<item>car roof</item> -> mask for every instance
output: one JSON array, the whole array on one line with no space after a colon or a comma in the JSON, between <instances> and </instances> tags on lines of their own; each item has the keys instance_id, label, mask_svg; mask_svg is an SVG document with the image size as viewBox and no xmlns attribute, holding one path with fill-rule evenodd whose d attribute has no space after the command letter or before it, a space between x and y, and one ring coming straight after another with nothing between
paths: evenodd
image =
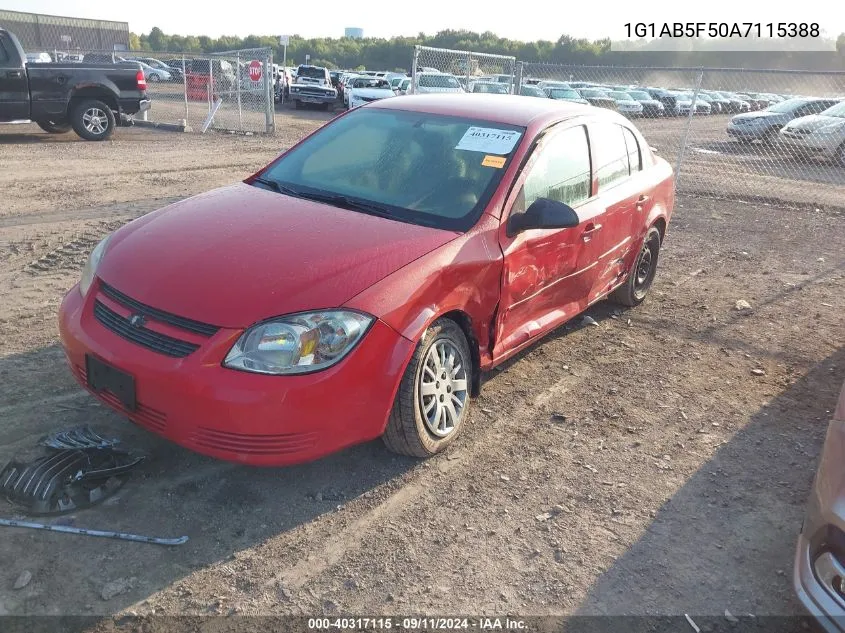
<instances>
[{"instance_id":1,"label":"car roof","mask_svg":"<svg viewBox=\"0 0 845 633\"><path fill-rule=\"evenodd\" d=\"M433 94L406 95L401 98L379 101L377 107L381 108L465 117L471 119L483 119L501 123L526 127L533 123L545 124L583 114L597 114L597 108L574 103L566 103L549 99L540 99L519 95L500 95L485 93L440 93ZM608 110L607 115L614 114Z\"/></svg>"}]
</instances>

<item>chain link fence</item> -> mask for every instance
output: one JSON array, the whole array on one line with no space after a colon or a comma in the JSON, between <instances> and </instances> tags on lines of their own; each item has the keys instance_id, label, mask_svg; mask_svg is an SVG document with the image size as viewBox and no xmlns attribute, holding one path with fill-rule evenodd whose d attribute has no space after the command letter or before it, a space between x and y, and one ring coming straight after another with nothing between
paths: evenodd
<instances>
[{"instance_id":1,"label":"chain link fence","mask_svg":"<svg viewBox=\"0 0 845 633\"><path fill-rule=\"evenodd\" d=\"M129 23L38 14L4 10L0 10L0 26L14 33L19 39L26 52L34 54L48 53L55 61L58 51L95 50L126 50L129 46Z\"/></svg>"},{"instance_id":2,"label":"chain link fence","mask_svg":"<svg viewBox=\"0 0 845 633\"><path fill-rule=\"evenodd\" d=\"M769 71L658 67L608 67L566 66L519 62L514 78L522 93L561 99L585 100L595 106L612 108L633 119L653 147L676 168L676 187L679 192L754 200L772 200L840 207L845 199L845 72Z\"/></svg>"},{"instance_id":3,"label":"chain link fence","mask_svg":"<svg viewBox=\"0 0 845 633\"><path fill-rule=\"evenodd\" d=\"M464 51L460 51L422 46L414 46L409 94L466 91L464 92L499 91L509 93L513 91L516 57ZM489 84L497 84L498 88L490 88Z\"/></svg>"},{"instance_id":4,"label":"chain link fence","mask_svg":"<svg viewBox=\"0 0 845 633\"><path fill-rule=\"evenodd\" d=\"M136 121L183 128L196 132L211 130L245 133L274 133L274 109L272 48L258 48L209 54L136 51L76 51L73 61L102 63L139 62L144 72L151 104L149 111L135 116Z\"/></svg>"}]
</instances>

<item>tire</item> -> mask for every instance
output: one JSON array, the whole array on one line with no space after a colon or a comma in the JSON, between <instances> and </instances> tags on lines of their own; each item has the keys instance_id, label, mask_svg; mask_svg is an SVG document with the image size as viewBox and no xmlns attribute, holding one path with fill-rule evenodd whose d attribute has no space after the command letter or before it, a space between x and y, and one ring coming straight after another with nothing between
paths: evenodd
<instances>
[{"instance_id":1,"label":"tire","mask_svg":"<svg viewBox=\"0 0 845 633\"><path fill-rule=\"evenodd\" d=\"M769 145L774 144L777 140L779 136L779 128L773 128L765 134L761 140L765 144Z\"/></svg>"},{"instance_id":2,"label":"tire","mask_svg":"<svg viewBox=\"0 0 845 633\"><path fill-rule=\"evenodd\" d=\"M332 112L334 108L334 103L330 103L326 102L328 103L324 103L322 109L327 112Z\"/></svg>"},{"instance_id":3,"label":"tire","mask_svg":"<svg viewBox=\"0 0 845 633\"><path fill-rule=\"evenodd\" d=\"M43 130L48 133L55 134L61 134L69 132L72 128L71 123L64 121L52 121L42 120L35 123Z\"/></svg>"},{"instance_id":4,"label":"tire","mask_svg":"<svg viewBox=\"0 0 845 633\"><path fill-rule=\"evenodd\" d=\"M647 233L641 250L624 284L612 293L610 300L625 306L633 307L642 303L647 295L656 273L658 262L661 239L660 231L655 227L651 227Z\"/></svg>"},{"instance_id":5,"label":"tire","mask_svg":"<svg viewBox=\"0 0 845 633\"><path fill-rule=\"evenodd\" d=\"M295 99L294 104L295 109L299 110L302 109L302 105L300 101Z\"/></svg>"},{"instance_id":6,"label":"tire","mask_svg":"<svg viewBox=\"0 0 845 633\"><path fill-rule=\"evenodd\" d=\"M382 438L388 449L396 453L421 458L427 458L447 448L459 434L469 414L471 382L473 367L469 345L460 327L451 319L439 319L427 329L416 349L404 373ZM449 401L449 407L440 404Z\"/></svg>"},{"instance_id":7,"label":"tire","mask_svg":"<svg viewBox=\"0 0 845 633\"><path fill-rule=\"evenodd\" d=\"M70 121L75 132L85 140L96 141L106 140L112 135L116 125L114 114L109 106L98 100L85 100L75 105L72 110Z\"/></svg>"},{"instance_id":8,"label":"tire","mask_svg":"<svg viewBox=\"0 0 845 633\"><path fill-rule=\"evenodd\" d=\"M151 74L147 77L147 81L151 83L155 83L160 81L160 76L156 73L149 73Z\"/></svg>"}]
</instances>

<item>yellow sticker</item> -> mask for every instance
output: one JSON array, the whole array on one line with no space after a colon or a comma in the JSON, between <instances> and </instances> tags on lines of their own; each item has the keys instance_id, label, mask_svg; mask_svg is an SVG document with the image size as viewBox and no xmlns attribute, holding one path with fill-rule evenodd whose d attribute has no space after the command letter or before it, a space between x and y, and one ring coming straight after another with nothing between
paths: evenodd
<instances>
[{"instance_id":1,"label":"yellow sticker","mask_svg":"<svg viewBox=\"0 0 845 633\"><path fill-rule=\"evenodd\" d=\"M489 167L500 168L504 167L506 161L506 157L490 155L486 155L482 162L482 166Z\"/></svg>"}]
</instances>

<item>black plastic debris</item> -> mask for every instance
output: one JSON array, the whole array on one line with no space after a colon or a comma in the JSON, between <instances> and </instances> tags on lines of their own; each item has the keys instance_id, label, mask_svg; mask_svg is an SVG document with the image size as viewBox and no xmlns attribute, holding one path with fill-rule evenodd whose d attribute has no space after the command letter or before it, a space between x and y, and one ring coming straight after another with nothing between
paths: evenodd
<instances>
[{"instance_id":1,"label":"black plastic debris","mask_svg":"<svg viewBox=\"0 0 845 633\"><path fill-rule=\"evenodd\" d=\"M108 439L101 436L87 426L81 426L53 433L41 439L40 443L45 446L55 449L79 449L96 448L101 449L113 447L119 443L119 439L115 438Z\"/></svg>"},{"instance_id":2,"label":"black plastic debris","mask_svg":"<svg viewBox=\"0 0 845 633\"><path fill-rule=\"evenodd\" d=\"M38 515L60 514L79 510L100 503L112 495L126 483L130 470L143 461L144 456L132 456L127 452L107 447L80 449L54 449L47 455L28 463L12 461L0 473L0 488L10 502L22 507L28 513Z\"/></svg>"}]
</instances>

